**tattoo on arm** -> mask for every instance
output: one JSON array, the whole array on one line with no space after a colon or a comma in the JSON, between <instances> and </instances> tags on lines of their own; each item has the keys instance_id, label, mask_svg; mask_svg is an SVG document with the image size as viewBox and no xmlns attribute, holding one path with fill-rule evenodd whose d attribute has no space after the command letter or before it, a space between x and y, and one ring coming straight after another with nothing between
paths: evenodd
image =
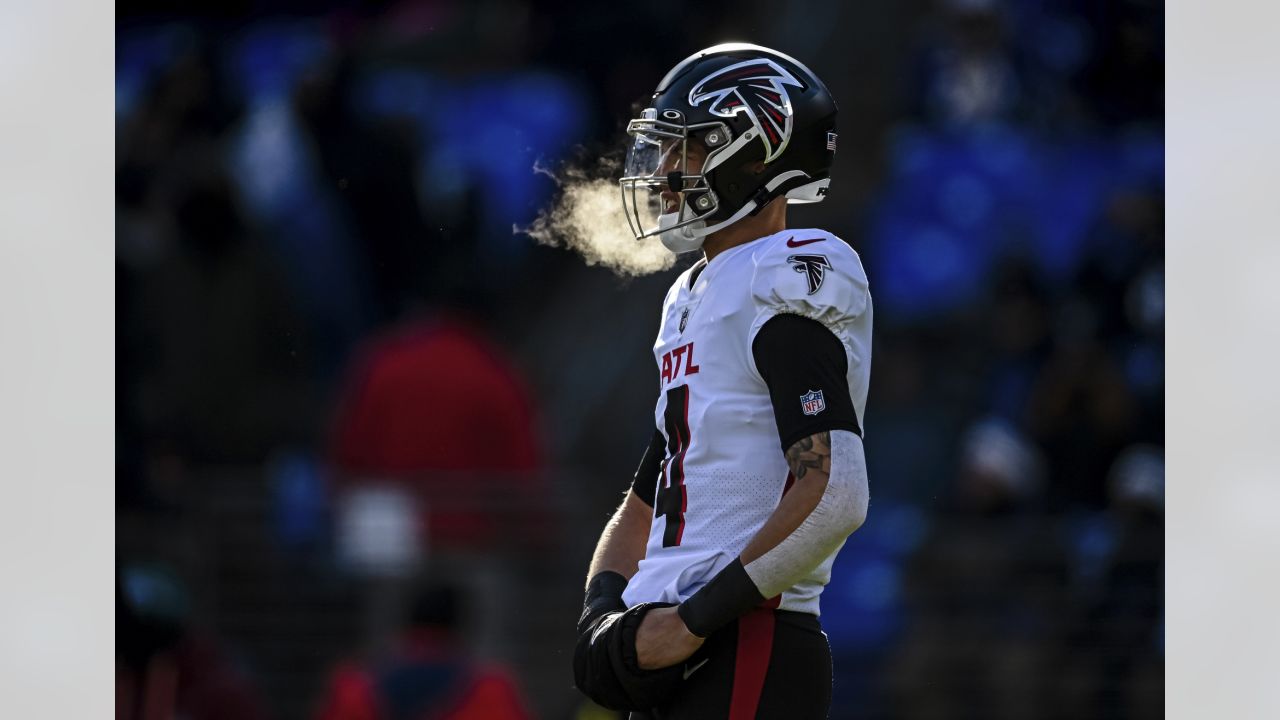
<instances>
[{"instance_id":1,"label":"tattoo on arm","mask_svg":"<svg viewBox=\"0 0 1280 720\"><path fill-rule=\"evenodd\" d=\"M819 433L800 439L787 450L786 457L790 470L797 480L804 478L809 471L814 470L830 474L831 442L829 430Z\"/></svg>"}]
</instances>

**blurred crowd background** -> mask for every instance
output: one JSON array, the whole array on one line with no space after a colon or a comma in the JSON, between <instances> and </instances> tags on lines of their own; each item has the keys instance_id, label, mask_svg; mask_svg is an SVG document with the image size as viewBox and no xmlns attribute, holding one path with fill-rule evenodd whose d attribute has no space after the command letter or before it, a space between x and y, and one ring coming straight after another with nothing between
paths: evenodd
<instances>
[{"instance_id":1,"label":"blurred crowd background","mask_svg":"<svg viewBox=\"0 0 1280 720\"><path fill-rule=\"evenodd\" d=\"M696 49L731 39L763 43L798 57L824 78L840 105L840 150L828 201L792 211L792 225L827 227L860 252L872 284L877 323L866 436L873 499L868 522L842 550L822 606L836 667L834 718L1143 718L1163 716L1163 79L1163 5L1155 0L965 0L640 3L407 0L392 3L261 0L174 3L146 0L116 4L117 718L609 718L573 690L569 659L587 562L597 534L624 491L651 433L657 308L674 272L626 280L520 233L556 196L555 172L622 152L624 123L669 67Z\"/></svg>"}]
</instances>

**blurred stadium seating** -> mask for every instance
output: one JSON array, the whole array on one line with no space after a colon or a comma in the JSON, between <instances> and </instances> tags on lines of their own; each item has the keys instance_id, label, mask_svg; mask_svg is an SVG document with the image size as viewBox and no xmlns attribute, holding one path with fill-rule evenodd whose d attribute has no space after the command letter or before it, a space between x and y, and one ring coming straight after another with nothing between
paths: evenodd
<instances>
[{"instance_id":1,"label":"blurred stadium seating","mask_svg":"<svg viewBox=\"0 0 1280 720\"><path fill-rule=\"evenodd\" d=\"M117 5L117 550L121 568L162 565L189 601L176 623L217 648L236 689L267 717L315 718L334 664L385 649L420 576L457 582L473 601L466 623L468 654L508 666L537 718L587 713L570 681L568 655L589 551L649 438L654 374L650 350L666 276L621 279L517 232L554 198L556 183L534 170L617 151L622 123L671 63L722 39L749 39L797 55L827 80L841 107L840 153L829 202L794 212L792 223L829 227L864 256L878 310L874 369L865 427L873 498L869 520L842 551L822 610L836 659L835 718L1145 718L1163 716L1163 5L1145 0L916 0L900 3L655 3L619 12L607 3L428 0L389 3L199 2L175 6L154 0ZM476 435L474 461L363 475L373 486L394 485L427 525L421 553L381 571L341 561L351 471L340 460L359 436L341 410L369 348L399 328L459 317L527 392L523 429L486 430L482 388L421 409L424 417L455 417ZM536 446L518 467L487 464L519 436ZM456 517L483 518L484 540L431 528Z\"/></svg>"}]
</instances>

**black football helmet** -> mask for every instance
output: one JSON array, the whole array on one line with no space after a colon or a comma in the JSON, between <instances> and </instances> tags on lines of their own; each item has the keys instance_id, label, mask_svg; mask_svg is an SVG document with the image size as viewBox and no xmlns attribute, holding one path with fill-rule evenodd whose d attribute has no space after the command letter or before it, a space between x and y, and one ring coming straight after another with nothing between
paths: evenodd
<instances>
[{"instance_id":1,"label":"black football helmet","mask_svg":"<svg viewBox=\"0 0 1280 720\"><path fill-rule=\"evenodd\" d=\"M706 236L760 210L776 197L785 197L789 203L819 202L826 196L836 145L836 103L823 83L803 64L784 54L753 44L729 43L701 50L674 67L660 82L648 107L626 127L632 139L620 184L627 218L637 239L658 235L673 253L698 249ZM698 140L707 152L700 172L688 173L689 139ZM675 207L660 196L665 191L679 196Z\"/></svg>"}]
</instances>

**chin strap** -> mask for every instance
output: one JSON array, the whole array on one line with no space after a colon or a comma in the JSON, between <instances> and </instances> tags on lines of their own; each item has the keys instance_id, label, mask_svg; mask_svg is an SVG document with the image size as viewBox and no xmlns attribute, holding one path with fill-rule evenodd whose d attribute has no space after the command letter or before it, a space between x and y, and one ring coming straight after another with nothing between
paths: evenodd
<instances>
[{"instance_id":1,"label":"chin strap","mask_svg":"<svg viewBox=\"0 0 1280 720\"><path fill-rule=\"evenodd\" d=\"M769 190L767 186L762 186L751 199L747 202L755 207L748 213L748 216L754 217L766 207L773 198L778 196Z\"/></svg>"},{"instance_id":2,"label":"chin strap","mask_svg":"<svg viewBox=\"0 0 1280 720\"><path fill-rule=\"evenodd\" d=\"M697 231L699 235L705 236L722 229L747 216L756 214L761 206L757 206L754 198L744 204L740 209L727 219L714 225L705 227Z\"/></svg>"},{"instance_id":3,"label":"chin strap","mask_svg":"<svg viewBox=\"0 0 1280 720\"><path fill-rule=\"evenodd\" d=\"M748 204L754 203L754 208L749 212L750 216L755 216L774 199L783 194L781 186L796 178L809 178L808 174L798 170L793 170L781 173L770 180L758 190Z\"/></svg>"}]
</instances>

